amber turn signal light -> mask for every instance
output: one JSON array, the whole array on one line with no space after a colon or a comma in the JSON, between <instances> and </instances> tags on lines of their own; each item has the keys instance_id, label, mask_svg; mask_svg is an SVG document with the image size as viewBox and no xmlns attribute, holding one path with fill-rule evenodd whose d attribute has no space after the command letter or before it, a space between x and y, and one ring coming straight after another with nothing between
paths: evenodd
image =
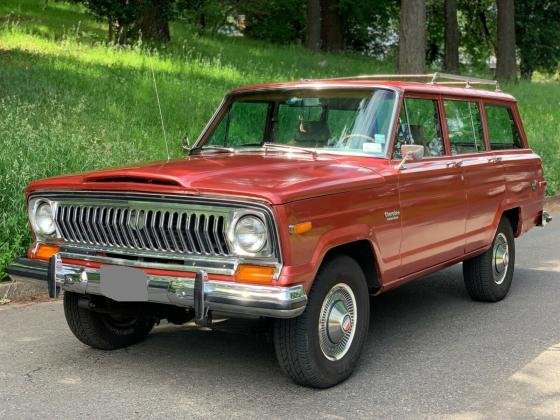
<instances>
[{"instance_id":1,"label":"amber turn signal light","mask_svg":"<svg viewBox=\"0 0 560 420\"><path fill-rule=\"evenodd\" d=\"M310 222L305 222L296 224L289 226L289 233L297 235L305 233L311 230L312 228L312 223Z\"/></svg>"},{"instance_id":2,"label":"amber turn signal light","mask_svg":"<svg viewBox=\"0 0 560 420\"><path fill-rule=\"evenodd\" d=\"M39 244L36 251L35 250L34 256L35 258L43 260L50 260L51 257L56 254L60 251L59 247L55 245L43 244Z\"/></svg>"},{"instance_id":3,"label":"amber turn signal light","mask_svg":"<svg viewBox=\"0 0 560 420\"><path fill-rule=\"evenodd\" d=\"M239 282L261 284L269 284L272 282L275 270L275 267L262 266L250 265L239 265L236 271L235 276L235 280Z\"/></svg>"}]
</instances>

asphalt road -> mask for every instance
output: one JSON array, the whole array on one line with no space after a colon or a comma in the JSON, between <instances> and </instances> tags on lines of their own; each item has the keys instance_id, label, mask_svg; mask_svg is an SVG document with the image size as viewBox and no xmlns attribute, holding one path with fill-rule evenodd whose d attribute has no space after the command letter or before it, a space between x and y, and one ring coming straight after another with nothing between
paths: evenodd
<instances>
[{"instance_id":1,"label":"asphalt road","mask_svg":"<svg viewBox=\"0 0 560 420\"><path fill-rule=\"evenodd\" d=\"M205 331L189 326L159 325L145 342L127 349L111 352L93 350L79 343L67 329L60 302L0 308L0 418L57 417L259 418L264 417L289 418L357 418L374 417L411 418L428 417L477 418L560 417L560 222L558 212L555 221L545 229L535 229L517 242L517 263L513 286L507 300L494 304L475 303L469 300L463 286L460 265L456 266L374 299L370 334L359 368L348 381L332 389L319 391L296 386L282 374L276 362L272 346L248 323L236 324L235 332Z\"/></svg>"}]
</instances>

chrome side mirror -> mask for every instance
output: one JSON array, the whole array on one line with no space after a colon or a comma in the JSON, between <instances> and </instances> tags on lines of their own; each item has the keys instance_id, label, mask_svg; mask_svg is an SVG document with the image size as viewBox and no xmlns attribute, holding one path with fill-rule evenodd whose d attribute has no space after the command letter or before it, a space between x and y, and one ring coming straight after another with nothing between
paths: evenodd
<instances>
[{"instance_id":1,"label":"chrome side mirror","mask_svg":"<svg viewBox=\"0 0 560 420\"><path fill-rule=\"evenodd\" d=\"M395 168L398 170L405 169L405 163L408 161L418 161L422 159L424 155L424 146L422 145L410 144L412 145L401 145L401 154L403 157L399 165Z\"/></svg>"}]
</instances>

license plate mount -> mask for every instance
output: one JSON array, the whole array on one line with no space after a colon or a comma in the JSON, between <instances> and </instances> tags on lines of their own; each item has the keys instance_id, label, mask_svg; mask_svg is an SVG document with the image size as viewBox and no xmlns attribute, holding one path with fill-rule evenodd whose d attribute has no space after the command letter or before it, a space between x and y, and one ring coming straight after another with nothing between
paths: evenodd
<instances>
[{"instance_id":1,"label":"license plate mount","mask_svg":"<svg viewBox=\"0 0 560 420\"><path fill-rule=\"evenodd\" d=\"M129 267L106 265L102 265L100 269L100 290L103 295L113 300L120 302L143 302L148 301L148 277L144 271L135 268Z\"/></svg>"}]
</instances>

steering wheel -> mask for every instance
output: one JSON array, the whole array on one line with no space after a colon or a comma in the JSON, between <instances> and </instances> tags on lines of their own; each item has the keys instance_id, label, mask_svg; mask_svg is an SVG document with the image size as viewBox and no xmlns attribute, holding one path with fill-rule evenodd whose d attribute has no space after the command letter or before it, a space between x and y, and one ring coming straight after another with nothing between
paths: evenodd
<instances>
[{"instance_id":1,"label":"steering wheel","mask_svg":"<svg viewBox=\"0 0 560 420\"><path fill-rule=\"evenodd\" d=\"M375 139L372 137L368 135L357 133L352 133L345 135L340 141L342 146L345 147L351 137L354 137L363 138L371 142L375 143Z\"/></svg>"}]
</instances>

